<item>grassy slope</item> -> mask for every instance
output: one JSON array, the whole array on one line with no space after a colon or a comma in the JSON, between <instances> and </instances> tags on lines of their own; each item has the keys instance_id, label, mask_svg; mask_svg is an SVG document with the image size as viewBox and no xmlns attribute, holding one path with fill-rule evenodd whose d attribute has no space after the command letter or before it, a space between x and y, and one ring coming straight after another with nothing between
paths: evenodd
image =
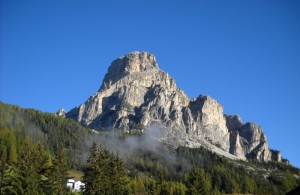
<instances>
[{"instance_id":1,"label":"grassy slope","mask_svg":"<svg viewBox=\"0 0 300 195\"><path fill-rule=\"evenodd\" d=\"M73 169L72 169L68 171L68 177L70 178L74 178L76 181L81 180L81 182L84 174L84 173L80 171Z\"/></svg>"}]
</instances>

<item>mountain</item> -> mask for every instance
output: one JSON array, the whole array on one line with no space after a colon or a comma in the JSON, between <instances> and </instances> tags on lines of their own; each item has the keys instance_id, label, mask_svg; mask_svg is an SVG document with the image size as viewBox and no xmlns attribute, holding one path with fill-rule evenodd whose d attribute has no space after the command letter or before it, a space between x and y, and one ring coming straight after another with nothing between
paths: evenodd
<instances>
[{"instance_id":1,"label":"mountain","mask_svg":"<svg viewBox=\"0 0 300 195\"><path fill-rule=\"evenodd\" d=\"M192 148L203 146L217 153L232 159L255 159L261 161L282 161L280 152L271 150L268 146L267 138L260 126L254 123L243 123L241 119L238 115L224 115L223 110L223 106L216 100L209 96L201 95L194 99L190 99L182 90L177 87L174 79L165 72L160 70L154 55L146 52L132 52L113 61L109 68L107 73L99 90L96 94L89 97L86 102L66 113L63 111L59 112L61 116L67 117L79 122L85 126L100 131L106 131L117 130L127 132L145 132L157 129L156 133L154 136L162 142L175 146L186 146Z\"/></svg>"}]
</instances>

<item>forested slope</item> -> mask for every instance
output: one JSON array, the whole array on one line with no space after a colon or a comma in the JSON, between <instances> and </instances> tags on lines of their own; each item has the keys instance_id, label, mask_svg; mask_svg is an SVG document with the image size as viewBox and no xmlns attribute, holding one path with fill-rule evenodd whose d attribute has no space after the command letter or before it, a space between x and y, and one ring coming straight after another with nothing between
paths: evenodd
<instances>
[{"instance_id":1,"label":"forested slope","mask_svg":"<svg viewBox=\"0 0 300 195\"><path fill-rule=\"evenodd\" d=\"M300 173L299 169L287 164L273 162L263 163L255 161L234 161L219 156L204 148L173 147L168 145L162 144L146 134L137 135L104 133L96 133L71 120L59 117L53 114L45 113L31 109L23 109L17 106L0 103L0 148L1 176L0 186L1 192L6 192L18 194L42 193L67 193L65 186L67 170L73 168L84 171L90 182L99 180L100 174L94 174L96 170L108 174L105 178L113 178L118 177L113 166L115 160L126 167L125 173L130 179L125 182L121 182L123 194L211 194L234 193L275 194L282 194L300 185L299 177ZM91 166L90 161L86 162L92 156L89 152L93 140L102 148L99 153L101 157L102 151L110 152L106 166ZM111 179L106 179L104 185L96 185L98 189L93 189L87 186L89 191L99 190L104 192L107 186L115 185ZM104 162L99 156L97 162Z\"/></svg>"},{"instance_id":2,"label":"forested slope","mask_svg":"<svg viewBox=\"0 0 300 195\"><path fill-rule=\"evenodd\" d=\"M1 132L5 131L9 131L13 130L15 135L17 139L17 145L19 144L19 140L21 140L27 137L31 139L33 143L41 142L46 149L52 154L58 151L58 148L61 147L67 149L68 160L70 165L75 167L82 166L85 162L81 161L85 151L89 148L91 142L89 142L89 136L91 133L91 131L83 127L79 124L71 120L55 116L54 114L48 113L43 113L39 111L32 109L23 109L17 106L12 105L8 105L0 102L0 126Z\"/></svg>"}]
</instances>

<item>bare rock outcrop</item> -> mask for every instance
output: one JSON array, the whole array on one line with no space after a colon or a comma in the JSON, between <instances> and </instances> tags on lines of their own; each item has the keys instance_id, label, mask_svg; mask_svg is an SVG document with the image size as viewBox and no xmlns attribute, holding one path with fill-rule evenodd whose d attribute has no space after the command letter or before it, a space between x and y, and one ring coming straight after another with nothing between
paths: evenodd
<instances>
[{"instance_id":1,"label":"bare rock outcrop","mask_svg":"<svg viewBox=\"0 0 300 195\"><path fill-rule=\"evenodd\" d=\"M266 161L270 160L281 161L281 156L280 152L276 152L269 149L267 139L261 127L255 123L249 122L243 125L241 118L237 115L225 115L227 127L231 133L230 140L230 153L239 156L243 159L254 159L262 161Z\"/></svg>"},{"instance_id":2,"label":"bare rock outcrop","mask_svg":"<svg viewBox=\"0 0 300 195\"><path fill-rule=\"evenodd\" d=\"M210 146L215 149L216 153L232 154L241 159L245 159L272 160L272 154L268 147L266 138L260 127L254 124L250 123L243 124L240 118L237 116L224 115L222 105L211 97L202 95L195 99L189 99L187 95L180 89L176 85L175 80L159 68L155 58L152 54L145 52L132 52L113 61L104 78L103 83L96 95L90 96L86 102L66 113L66 117L73 119L92 129L110 131L108 130L137 131L143 132L155 125L160 127L162 133L159 139L174 145L185 145L189 147L199 147L199 145Z\"/></svg>"},{"instance_id":3,"label":"bare rock outcrop","mask_svg":"<svg viewBox=\"0 0 300 195\"><path fill-rule=\"evenodd\" d=\"M56 112L57 117L58 116L61 117L65 117L66 113L66 111L62 108L60 109Z\"/></svg>"}]
</instances>

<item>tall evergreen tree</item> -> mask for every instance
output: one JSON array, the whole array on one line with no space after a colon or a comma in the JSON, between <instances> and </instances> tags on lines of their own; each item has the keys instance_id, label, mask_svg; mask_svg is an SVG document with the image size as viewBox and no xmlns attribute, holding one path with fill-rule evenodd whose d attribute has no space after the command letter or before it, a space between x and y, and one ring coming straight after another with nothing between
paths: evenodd
<instances>
[{"instance_id":1,"label":"tall evergreen tree","mask_svg":"<svg viewBox=\"0 0 300 195\"><path fill-rule=\"evenodd\" d=\"M127 193L126 185L128 184L129 180L124 167L122 160L116 155L112 154L106 149L101 146L98 148L96 143L94 141L90 149L90 154L87 161L87 165L84 173L84 177L83 182L85 183L85 187L84 194L118 194L122 195Z\"/></svg>"},{"instance_id":2,"label":"tall evergreen tree","mask_svg":"<svg viewBox=\"0 0 300 195\"><path fill-rule=\"evenodd\" d=\"M129 182L130 181L125 169L123 161L122 161L118 155L112 155L111 158L112 163L113 161L113 166L115 167L112 167L115 173L115 175L112 175L112 178L109 178L114 181L114 185L112 187L114 195L115 194L125 194L127 193L127 189L126 187Z\"/></svg>"},{"instance_id":3,"label":"tall evergreen tree","mask_svg":"<svg viewBox=\"0 0 300 195\"><path fill-rule=\"evenodd\" d=\"M46 153L41 143L33 144L32 144L30 140L27 139L21 151L20 152L17 164L17 171L20 175L22 178L22 187L23 189L25 194L30 194L34 195L36 194L40 194L44 192L43 185L43 178L46 173L48 168L49 156L47 152Z\"/></svg>"},{"instance_id":4,"label":"tall evergreen tree","mask_svg":"<svg viewBox=\"0 0 300 195\"><path fill-rule=\"evenodd\" d=\"M100 174L100 171L97 164L97 160L98 156L97 155L98 147L96 143L97 142L93 142L91 147L89 151L90 152L89 156L87 160L87 164L84 173L83 182L85 183L85 187L84 194L96 194L96 189L97 191L98 187L100 181L97 181L98 174Z\"/></svg>"},{"instance_id":5,"label":"tall evergreen tree","mask_svg":"<svg viewBox=\"0 0 300 195\"><path fill-rule=\"evenodd\" d=\"M204 175L203 170L197 167L193 167L193 168L189 174L188 177L187 190L188 188L187 194L190 194L193 195L195 194L204 195L209 193L205 191L204 182Z\"/></svg>"},{"instance_id":6,"label":"tall evergreen tree","mask_svg":"<svg viewBox=\"0 0 300 195\"><path fill-rule=\"evenodd\" d=\"M108 150L101 146L100 146L98 151L97 162L97 167L99 171L98 175L97 180L101 181L99 186L96 192L99 194L109 194L109 193L111 190L112 181L110 181L110 177L112 176L113 168L108 166L113 164L111 163L110 162L110 154Z\"/></svg>"},{"instance_id":7,"label":"tall evergreen tree","mask_svg":"<svg viewBox=\"0 0 300 195\"><path fill-rule=\"evenodd\" d=\"M60 147L57 152L57 154L53 157L52 164L51 168L50 168L47 177L48 175L48 183L50 184L49 189L53 189L51 193L54 194L67 194L68 192L68 188L66 187L67 179L67 174L68 168L65 150L64 148Z\"/></svg>"}]
</instances>

